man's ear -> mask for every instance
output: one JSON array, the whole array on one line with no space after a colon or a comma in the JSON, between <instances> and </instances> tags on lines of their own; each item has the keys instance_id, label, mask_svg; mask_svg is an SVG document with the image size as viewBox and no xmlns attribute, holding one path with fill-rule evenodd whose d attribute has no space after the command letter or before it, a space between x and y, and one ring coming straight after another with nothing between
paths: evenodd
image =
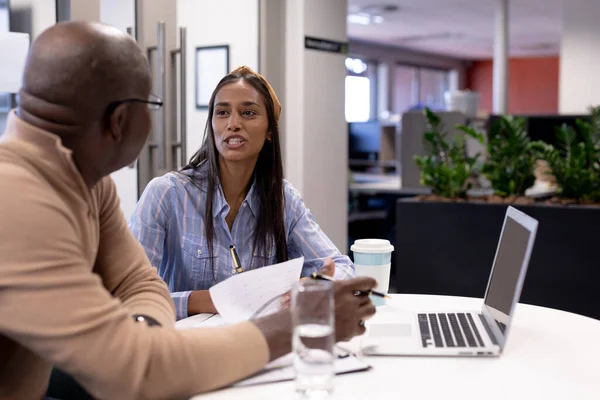
<instances>
[{"instance_id":1,"label":"man's ear","mask_svg":"<svg viewBox=\"0 0 600 400\"><path fill-rule=\"evenodd\" d=\"M127 113L129 108L127 104L121 104L115 108L115 109L110 115L108 123L108 133L114 141L118 143L122 141L127 118L128 117Z\"/></svg>"}]
</instances>

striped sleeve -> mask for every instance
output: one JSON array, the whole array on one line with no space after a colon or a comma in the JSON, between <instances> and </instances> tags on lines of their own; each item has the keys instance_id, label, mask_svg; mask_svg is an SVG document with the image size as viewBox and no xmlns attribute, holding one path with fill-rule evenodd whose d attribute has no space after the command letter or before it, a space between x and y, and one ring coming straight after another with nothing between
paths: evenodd
<instances>
[{"instance_id":1,"label":"striped sleeve","mask_svg":"<svg viewBox=\"0 0 600 400\"><path fill-rule=\"evenodd\" d=\"M166 243L166 236L169 222L172 217L171 212L171 199L174 189L167 175L154 179L147 185L129 220L129 227L135 237L141 244L152 266L157 269L159 276L164 277L165 273L163 260ZM181 292L171 292L171 297L175 305L177 320L188 317L188 300L191 290Z\"/></svg>"},{"instance_id":2,"label":"striped sleeve","mask_svg":"<svg viewBox=\"0 0 600 400\"><path fill-rule=\"evenodd\" d=\"M305 205L303 200L299 193L289 182L284 182L286 201L286 219L288 227L288 254L290 258L295 258L303 256L305 259L302 274L302 276L307 276L321 268L326 258L331 258L335 264L335 269L334 278L339 279L347 279L355 276L354 266L348 256L342 254L318 225L309 209Z\"/></svg>"}]
</instances>

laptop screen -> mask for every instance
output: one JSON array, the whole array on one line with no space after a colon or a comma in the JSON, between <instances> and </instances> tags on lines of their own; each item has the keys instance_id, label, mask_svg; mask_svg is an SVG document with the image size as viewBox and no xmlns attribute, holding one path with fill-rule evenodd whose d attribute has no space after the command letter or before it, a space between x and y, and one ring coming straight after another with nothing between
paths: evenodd
<instances>
[{"instance_id":1,"label":"laptop screen","mask_svg":"<svg viewBox=\"0 0 600 400\"><path fill-rule=\"evenodd\" d=\"M519 282L520 276L523 281L537 226L537 221L514 209L508 209L498 246L484 303L503 336L507 334L506 330L514 304L518 303L523 282Z\"/></svg>"}]
</instances>

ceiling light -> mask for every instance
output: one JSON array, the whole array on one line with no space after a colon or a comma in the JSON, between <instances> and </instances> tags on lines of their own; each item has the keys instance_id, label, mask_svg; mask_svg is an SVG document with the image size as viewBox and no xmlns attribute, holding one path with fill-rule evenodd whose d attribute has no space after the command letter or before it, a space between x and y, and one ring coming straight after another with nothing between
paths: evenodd
<instances>
[{"instance_id":1,"label":"ceiling light","mask_svg":"<svg viewBox=\"0 0 600 400\"><path fill-rule=\"evenodd\" d=\"M365 25L370 25L371 23L371 17L367 14L361 13L357 13L355 14L349 14L347 17L347 22L352 24Z\"/></svg>"},{"instance_id":2,"label":"ceiling light","mask_svg":"<svg viewBox=\"0 0 600 400\"><path fill-rule=\"evenodd\" d=\"M382 24L384 21L384 15L398 11L399 7L392 4L381 4L379 5L349 6L348 11L347 22L351 24L365 25L376 24Z\"/></svg>"},{"instance_id":3,"label":"ceiling light","mask_svg":"<svg viewBox=\"0 0 600 400\"><path fill-rule=\"evenodd\" d=\"M346 58L345 63L346 68L356 74L361 74L366 71L368 67L366 63L360 59L350 58Z\"/></svg>"},{"instance_id":4,"label":"ceiling light","mask_svg":"<svg viewBox=\"0 0 600 400\"><path fill-rule=\"evenodd\" d=\"M362 12L352 14L348 14L347 18L347 22L353 24L365 25L376 24L380 24L384 22L384 18L379 15L374 15Z\"/></svg>"}]
</instances>

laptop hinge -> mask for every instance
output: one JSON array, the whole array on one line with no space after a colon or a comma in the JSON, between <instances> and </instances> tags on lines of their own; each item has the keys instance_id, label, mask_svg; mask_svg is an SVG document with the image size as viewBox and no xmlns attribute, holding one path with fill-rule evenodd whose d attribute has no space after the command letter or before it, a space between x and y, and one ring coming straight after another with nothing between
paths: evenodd
<instances>
[{"instance_id":1,"label":"laptop hinge","mask_svg":"<svg viewBox=\"0 0 600 400\"><path fill-rule=\"evenodd\" d=\"M482 314L478 314L481 321L489 337L494 345L499 345L497 339L489 325L484 315Z\"/></svg>"}]
</instances>

